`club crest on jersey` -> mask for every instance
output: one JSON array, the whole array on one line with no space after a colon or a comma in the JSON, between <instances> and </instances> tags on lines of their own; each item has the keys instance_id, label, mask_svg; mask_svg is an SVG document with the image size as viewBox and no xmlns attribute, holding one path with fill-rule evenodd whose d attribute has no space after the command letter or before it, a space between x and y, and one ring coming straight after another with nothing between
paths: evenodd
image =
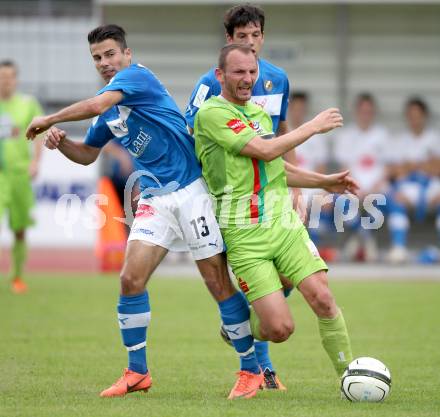
<instances>
[{"instance_id":1,"label":"club crest on jersey","mask_svg":"<svg viewBox=\"0 0 440 417\"><path fill-rule=\"evenodd\" d=\"M269 134L265 132L263 126L261 126L260 122L256 121L249 121L249 126L259 135L265 139L273 137L274 136L267 137Z\"/></svg>"},{"instance_id":2,"label":"club crest on jersey","mask_svg":"<svg viewBox=\"0 0 440 417\"><path fill-rule=\"evenodd\" d=\"M239 133L244 129L246 128L246 126L244 122L242 120L238 119L231 119L227 124L228 127L234 131L234 133L238 134Z\"/></svg>"},{"instance_id":3,"label":"club crest on jersey","mask_svg":"<svg viewBox=\"0 0 440 417\"><path fill-rule=\"evenodd\" d=\"M155 212L155 210L152 206L145 204L139 204L136 211L135 216L137 218L141 218L139 217L145 218L149 217L154 216Z\"/></svg>"},{"instance_id":4,"label":"club crest on jersey","mask_svg":"<svg viewBox=\"0 0 440 417\"><path fill-rule=\"evenodd\" d=\"M270 80L265 80L264 83L264 87L266 91L270 92L273 88L273 82Z\"/></svg>"},{"instance_id":5,"label":"club crest on jersey","mask_svg":"<svg viewBox=\"0 0 440 417\"><path fill-rule=\"evenodd\" d=\"M260 128L260 123L257 121L250 121L249 125L253 130L258 131Z\"/></svg>"}]
</instances>

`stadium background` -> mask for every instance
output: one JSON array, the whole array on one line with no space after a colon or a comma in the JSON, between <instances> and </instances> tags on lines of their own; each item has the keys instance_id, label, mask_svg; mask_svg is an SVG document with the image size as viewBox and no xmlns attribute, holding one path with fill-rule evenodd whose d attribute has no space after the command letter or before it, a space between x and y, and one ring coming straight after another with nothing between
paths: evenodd
<instances>
[{"instance_id":1,"label":"stadium background","mask_svg":"<svg viewBox=\"0 0 440 417\"><path fill-rule=\"evenodd\" d=\"M350 121L354 97L361 91L371 92L376 98L380 109L379 120L394 132L404 127L403 106L408 97L416 95L425 99L432 110L432 119L438 128L440 101L440 57L437 50L440 40L440 1L401 2L353 1L262 1L267 17L265 45L262 56L287 70L292 89L306 90L311 95L310 114L335 104L342 109L346 121ZM216 62L218 49L225 43L222 22L223 11L232 3L220 1L148 1L135 0L59 1L44 0L25 1L0 1L0 57L15 59L20 69L20 91L36 95L48 112L93 94L101 84L90 59L86 38L88 30L101 22L117 22L127 29L129 44L135 52L135 59L151 68L164 83L183 111L197 78ZM52 152L44 152L40 174L35 184L38 203L35 214L38 225L29 232L30 244L35 248L49 247L84 248L80 259L90 258L90 249L94 244L96 233L83 226L90 213L85 207L86 197L92 193L100 171L97 163L88 168L78 167ZM82 203L75 222L65 231L54 213L55 202L65 193L78 193ZM436 237L429 225L419 225L411 235L411 242L419 246L435 242ZM71 136L80 138L88 127L87 121L65 127ZM11 238L2 226L1 243L8 245ZM382 230L383 238L387 241L387 233Z\"/></svg>"},{"instance_id":2,"label":"stadium background","mask_svg":"<svg viewBox=\"0 0 440 417\"><path fill-rule=\"evenodd\" d=\"M271 348L288 393L260 393L255 402L224 403L232 382L237 360L230 349L224 347L218 336L218 313L200 280L180 278L197 276L193 265L164 264L149 288L154 302L154 320L149 336L149 358L157 384L147 398L134 393L122 401L103 403L96 394L126 365L114 314L118 285L116 273L107 278L92 271L98 270L93 251L97 233L85 226L91 212L84 202L95 189L105 161L84 168L64 160L57 152L45 151L35 188L37 225L29 232L31 252L28 268L29 294L18 297L10 293L6 277L5 251L12 240L3 222L0 232L2 258L0 269L0 417L91 416L151 415L158 416L247 416L252 415L354 417L430 417L437 416L440 405L438 395L439 344L438 317L440 272L438 265L332 265L332 287L347 318L355 354L374 356L384 361L393 372L393 391L386 403L378 405L347 404L339 400L333 372L321 347L313 316L296 292L290 300L299 331L289 341ZM329 105L340 105L346 119L351 120L353 97L366 89L377 97L381 121L394 132L403 127L402 109L406 98L415 94L424 98L432 109L434 126L440 129L440 1L259 1L267 14L266 39L262 56L287 70L292 88L310 92L312 114ZM10 58L17 62L20 72L20 91L36 95L48 112L94 94L101 84L89 55L86 33L101 22L116 22L125 27L136 58L157 73L183 110L197 78L212 66L224 41L222 15L232 2L215 1L75 0L0 1L0 59ZM81 204L74 223L67 229L55 212L56 201L65 193L78 194ZM415 245L423 245L436 240L431 222L417 227ZM65 126L70 135L80 138L88 127L88 121Z\"/></svg>"}]
</instances>

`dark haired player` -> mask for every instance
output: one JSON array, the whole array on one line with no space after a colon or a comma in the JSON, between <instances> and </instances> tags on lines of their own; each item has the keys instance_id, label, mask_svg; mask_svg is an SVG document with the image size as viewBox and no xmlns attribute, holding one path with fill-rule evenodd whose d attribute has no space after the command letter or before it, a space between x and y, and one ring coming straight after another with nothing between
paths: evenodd
<instances>
[{"instance_id":1,"label":"dark haired player","mask_svg":"<svg viewBox=\"0 0 440 417\"><path fill-rule=\"evenodd\" d=\"M153 272L169 250L190 250L209 290L218 303L222 322L234 329L233 343L240 358L241 369L236 383L228 398L249 398L255 395L264 379L257 362L249 322L249 309L243 295L236 291L230 280L223 251L223 240L211 206L211 200L201 175L201 170L194 151L194 141L187 131L185 120L168 92L151 71L139 64L131 64L131 50L127 47L124 30L115 24L95 28L88 36L91 54L100 75L108 84L94 97L74 104L54 114L34 119L27 131L28 138L34 138L37 133L50 129L46 135L46 146L51 149L58 148L69 160L86 165L96 160L102 147L110 140L116 139L133 155L135 168L142 172L140 186L142 194L128 241L124 265L120 275L121 291L118 307L118 320L124 344L128 351L129 364L122 377L113 385L101 393L102 397L122 396L129 392L150 389L152 382L146 359L146 334L151 315L148 292L144 289ZM61 122L93 118L93 122L83 143L75 142L67 138L65 132L52 126Z\"/></svg>"}]
</instances>

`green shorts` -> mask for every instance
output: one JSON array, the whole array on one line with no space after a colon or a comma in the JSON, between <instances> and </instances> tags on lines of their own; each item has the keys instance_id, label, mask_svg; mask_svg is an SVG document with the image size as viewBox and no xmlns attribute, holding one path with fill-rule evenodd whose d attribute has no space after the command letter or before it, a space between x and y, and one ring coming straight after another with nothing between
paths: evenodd
<instances>
[{"instance_id":1,"label":"green shorts","mask_svg":"<svg viewBox=\"0 0 440 417\"><path fill-rule=\"evenodd\" d=\"M328 269L310 238L307 231L300 221L296 213L292 211L272 221L255 224L245 228L233 228L221 229L227 249L227 255L228 261L238 281L239 286L250 302L277 291L283 288L278 274L285 276L296 286L305 278L316 272Z\"/></svg>"},{"instance_id":2,"label":"green shorts","mask_svg":"<svg viewBox=\"0 0 440 417\"><path fill-rule=\"evenodd\" d=\"M31 181L30 177L25 173L21 174L15 173L14 174L8 173L6 178L6 173L0 173L0 187L1 191L0 200L0 219L2 218L6 211L8 212L9 224L12 231L17 232L25 229L33 224L34 222L31 216L31 211L34 205L34 198Z\"/></svg>"}]
</instances>

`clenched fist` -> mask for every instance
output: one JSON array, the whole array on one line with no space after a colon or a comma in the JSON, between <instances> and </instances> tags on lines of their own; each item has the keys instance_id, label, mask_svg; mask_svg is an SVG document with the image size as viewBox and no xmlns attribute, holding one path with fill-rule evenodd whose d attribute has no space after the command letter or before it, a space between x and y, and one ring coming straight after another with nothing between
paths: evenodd
<instances>
[{"instance_id":1,"label":"clenched fist","mask_svg":"<svg viewBox=\"0 0 440 417\"><path fill-rule=\"evenodd\" d=\"M60 143L66 136L66 132L62 130L55 127L52 127L46 132L44 140L44 145L49 149L54 150L52 149L57 149L60 144Z\"/></svg>"}]
</instances>

